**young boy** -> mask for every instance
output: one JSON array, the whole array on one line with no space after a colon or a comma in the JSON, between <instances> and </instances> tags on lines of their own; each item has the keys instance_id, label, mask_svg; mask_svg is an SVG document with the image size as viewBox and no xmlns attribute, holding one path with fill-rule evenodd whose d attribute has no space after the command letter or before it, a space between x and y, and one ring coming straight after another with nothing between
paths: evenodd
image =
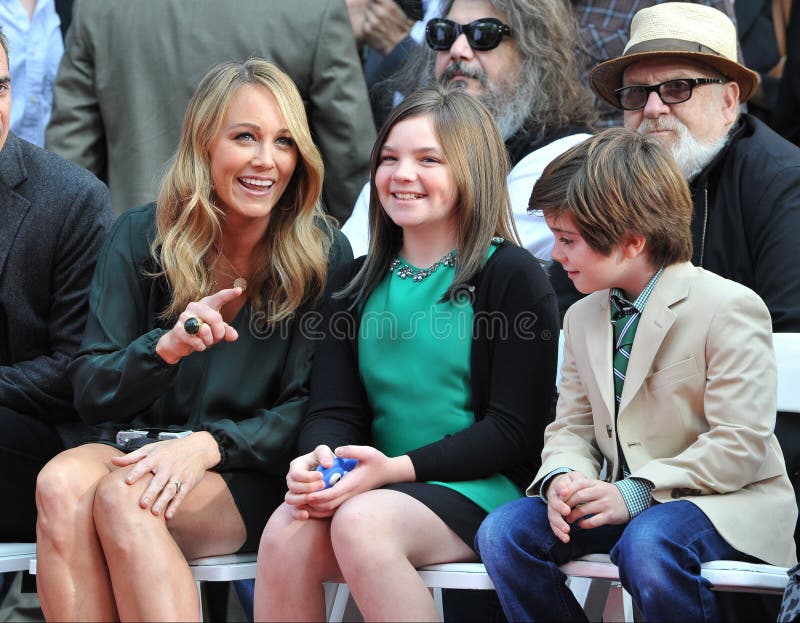
<instances>
[{"instance_id":1,"label":"young boy","mask_svg":"<svg viewBox=\"0 0 800 623\"><path fill-rule=\"evenodd\" d=\"M620 571L620 579L647 621L699 621L720 619L715 596L700 575L700 563L720 559L758 560L789 567L795 563L793 533L798 510L775 434L776 375L769 311L759 297L747 288L690 264L692 203L684 176L656 140L622 129L612 129L591 138L551 162L533 189L530 208L541 210L556 239L553 254L582 293L594 293L573 305L564 317L564 358L556 420L546 429L542 466L524 497L494 510L481 525L476 543L509 620L587 620L557 566L587 553L608 553ZM599 478L605 462L607 476Z\"/></svg>"}]
</instances>

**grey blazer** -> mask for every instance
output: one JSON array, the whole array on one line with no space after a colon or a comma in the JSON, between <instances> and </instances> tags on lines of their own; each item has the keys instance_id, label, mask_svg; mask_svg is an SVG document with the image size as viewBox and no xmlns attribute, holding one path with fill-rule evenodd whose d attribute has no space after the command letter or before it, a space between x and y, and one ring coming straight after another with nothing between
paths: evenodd
<instances>
[{"instance_id":1,"label":"grey blazer","mask_svg":"<svg viewBox=\"0 0 800 623\"><path fill-rule=\"evenodd\" d=\"M55 155L30 144L10 133L0 153L0 405L50 423L77 419L72 403L72 390L66 374L66 367L80 342L88 309L88 289L98 253L111 219L110 195L107 188L91 173Z\"/></svg>"},{"instance_id":2,"label":"grey blazer","mask_svg":"<svg viewBox=\"0 0 800 623\"><path fill-rule=\"evenodd\" d=\"M116 213L154 200L166 164L176 149L183 116L191 94L207 71L222 61L262 57L279 65L295 82L305 102L311 130L324 158L326 172L323 192L328 211L343 222L350 213L361 188L368 178L368 164L375 132L361 66L344 0L76 0L54 93L54 108L46 138L46 147L90 170L109 183Z\"/></svg>"}]
</instances>

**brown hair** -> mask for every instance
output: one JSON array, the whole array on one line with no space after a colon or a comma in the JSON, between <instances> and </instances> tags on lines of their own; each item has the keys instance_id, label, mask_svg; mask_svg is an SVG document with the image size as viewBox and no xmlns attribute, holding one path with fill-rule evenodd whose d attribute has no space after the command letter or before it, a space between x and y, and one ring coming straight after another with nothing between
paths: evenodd
<instances>
[{"instance_id":1,"label":"brown hair","mask_svg":"<svg viewBox=\"0 0 800 623\"><path fill-rule=\"evenodd\" d=\"M367 257L361 269L339 295L354 298L356 303L364 300L384 277L390 263L402 246L402 229L391 220L381 205L375 181L383 147L391 130L400 122L415 117L429 117L453 175L458 195L458 223L457 242L458 256L453 284L444 295L443 300L459 290L483 268L491 239L498 235L519 245L519 240L513 220L506 180L509 168L508 154L496 124L488 110L475 98L460 90L436 87L415 92L394 109L379 132L371 155L369 217L370 239Z\"/></svg>"},{"instance_id":2,"label":"brown hair","mask_svg":"<svg viewBox=\"0 0 800 623\"><path fill-rule=\"evenodd\" d=\"M691 259L692 249L690 226L693 206L687 182L674 160L657 140L623 128L610 128L573 147L549 163L534 186L529 204L529 210L537 210L554 217L568 213L573 219L582 238L597 252L607 255L632 232L646 238L646 250L654 266L660 267Z\"/></svg>"},{"instance_id":3,"label":"brown hair","mask_svg":"<svg viewBox=\"0 0 800 623\"><path fill-rule=\"evenodd\" d=\"M10 60L8 58L8 41L6 36L3 31L2 27L0 27L0 45L5 53L8 62L10 63Z\"/></svg>"}]
</instances>

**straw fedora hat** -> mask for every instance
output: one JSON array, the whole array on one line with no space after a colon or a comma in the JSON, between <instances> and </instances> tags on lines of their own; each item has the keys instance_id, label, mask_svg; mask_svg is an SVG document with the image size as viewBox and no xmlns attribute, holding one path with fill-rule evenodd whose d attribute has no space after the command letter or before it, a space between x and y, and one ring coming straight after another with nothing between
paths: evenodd
<instances>
[{"instance_id":1,"label":"straw fedora hat","mask_svg":"<svg viewBox=\"0 0 800 623\"><path fill-rule=\"evenodd\" d=\"M734 24L723 12L708 6L685 2L667 2L637 11L632 21L630 39L621 56L599 64L589 74L590 85L596 94L614 107L620 108L613 90L622 86L623 71L632 63L652 58L674 58L698 61L715 69L740 86L740 101L746 101L754 92L759 82L758 74L737 62L737 36Z\"/></svg>"}]
</instances>

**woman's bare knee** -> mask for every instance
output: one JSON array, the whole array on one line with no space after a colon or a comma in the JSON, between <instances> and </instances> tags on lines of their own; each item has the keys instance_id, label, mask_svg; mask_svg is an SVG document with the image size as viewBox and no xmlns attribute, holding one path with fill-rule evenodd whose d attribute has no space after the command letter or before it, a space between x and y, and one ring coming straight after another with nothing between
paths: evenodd
<instances>
[{"instance_id":1,"label":"woman's bare knee","mask_svg":"<svg viewBox=\"0 0 800 623\"><path fill-rule=\"evenodd\" d=\"M81 453L68 450L58 455L48 462L38 475L35 495L38 513L37 526L42 536L54 538L64 537L74 532L72 525L80 517L89 520L91 516L95 491L98 481L109 472L104 464L95 460L86 453Z\"/></svg>"},{"instance_id":2,"label":"woman's bare knee","mask_svg":"<svg viewBox=\"0 0 800 623\"><path fill-rule=\"evenodd\" d=\"M170 534L187 559L209 556L230 554L237 551L244 543L247 537L247 530L232 494L224 480L219 474L208 472L205 476L188 494L172 519L166 521L166 525Z\"/></svg>"},{"instance_id":3,"label":"woman's bare knee","mask_svg":"<svg viewBox=\"0 0 800 623\"><path fill-rule=\"evenodd\" d=\"M126 470L117 470L103 477L97 485L93 505L93 519L105 548L113 543L115 547L125 548L133 545L134 537L139 531L141 523L148 520L150 513L139 505L139 499L144 489L144 484L140 481L130 486L125 480Z\"/></svg>"}]
</instances>

